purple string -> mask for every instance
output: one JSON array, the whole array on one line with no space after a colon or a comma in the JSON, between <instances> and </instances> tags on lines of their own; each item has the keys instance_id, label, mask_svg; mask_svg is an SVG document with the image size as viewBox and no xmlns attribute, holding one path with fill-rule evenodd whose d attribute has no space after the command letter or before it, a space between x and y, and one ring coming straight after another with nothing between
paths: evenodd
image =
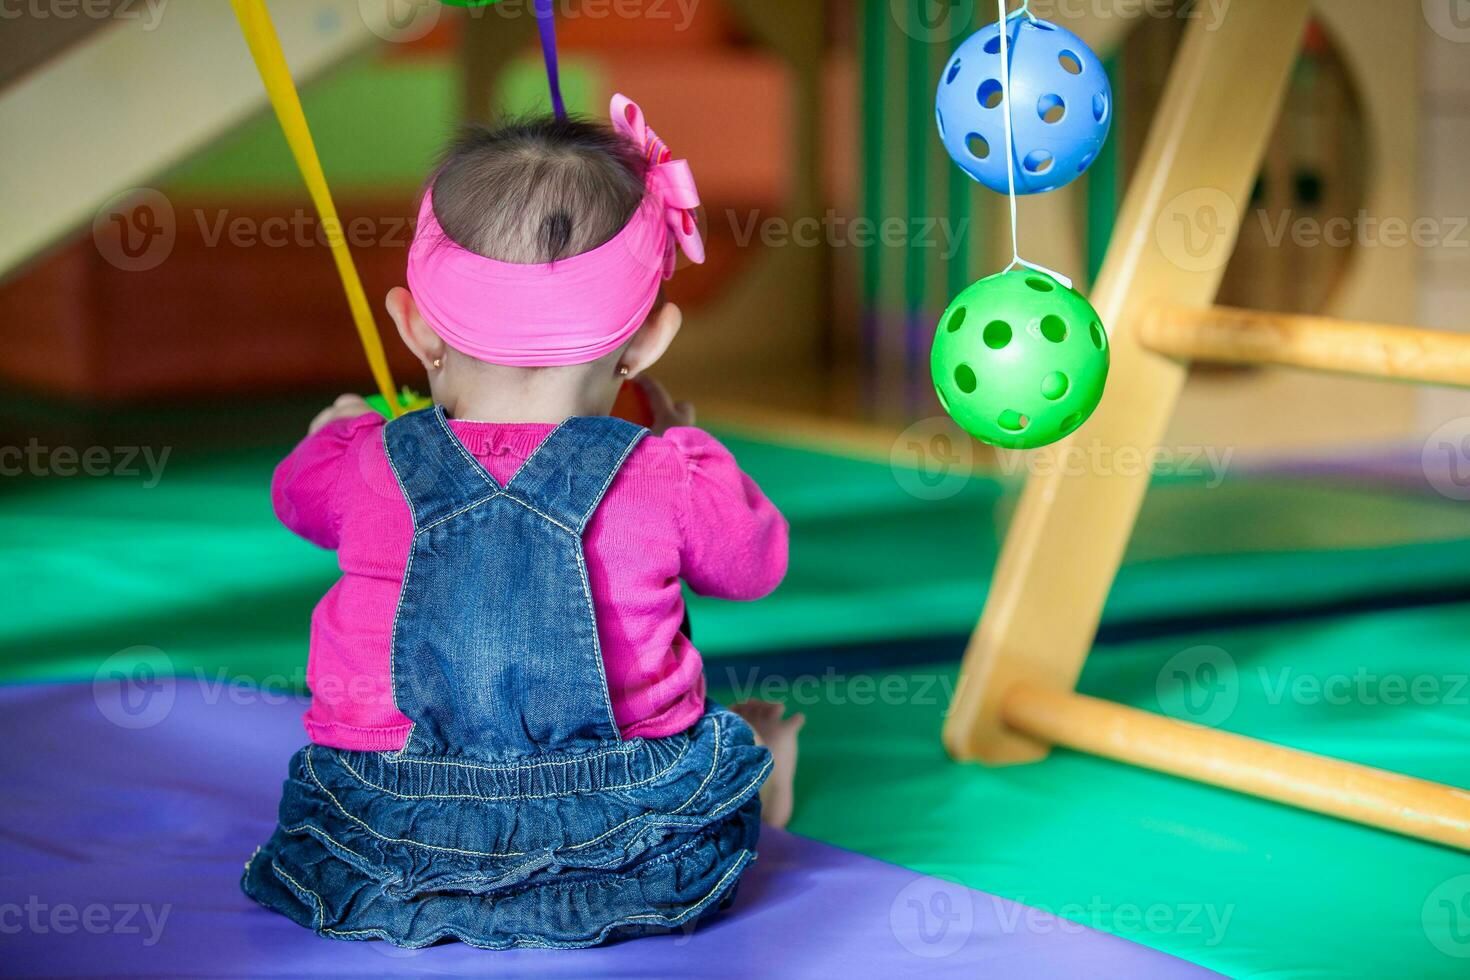
<instances>
[{"instance_id":1,"label":"purple string","mask_svg":"<svg viewBox=\"0 0 1470 980\"><path fill-rule=\"evenodd\" d=\"M565 119L567 115L560 84L556 34L554 17L553 0L535 0L534 9L539 29L554 113L558 119Z\"/></svg>"}]
</instances>

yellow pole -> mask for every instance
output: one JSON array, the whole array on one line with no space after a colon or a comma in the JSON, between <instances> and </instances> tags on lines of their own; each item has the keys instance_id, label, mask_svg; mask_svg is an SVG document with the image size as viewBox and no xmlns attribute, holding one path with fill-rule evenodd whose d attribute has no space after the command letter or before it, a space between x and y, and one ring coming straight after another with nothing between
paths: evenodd
<instances>
[{"instance_id":1,"label":"yellow pole","mask_svg":"<svg viewBox=\"0 0 1470 980\"><path fill-rule=\"evenodd\" d=\"M280 125L318 212L365 353L377 385L395 418L402 411L380 337L359 276L353 261L304 113L298 93L264 0L230 0Z\"/></svg>"}]
</instances>

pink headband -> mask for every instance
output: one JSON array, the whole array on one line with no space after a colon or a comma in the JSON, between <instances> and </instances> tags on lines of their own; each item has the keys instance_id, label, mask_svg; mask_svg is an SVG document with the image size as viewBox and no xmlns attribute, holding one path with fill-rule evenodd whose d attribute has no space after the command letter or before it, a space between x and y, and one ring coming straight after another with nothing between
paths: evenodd
<instances>
[{"instance_id":1,"label":"pink headband","mask_svg":"<svg viewBox=\"0 0 1470 980\"><path fill-rule=\"evenodd\" d=\"M693 263L704 262L704 246L694 218L699 196L687 161L677 160L646 123L640 107L620 94L611 103L613 129L635 142L650 164L646 198L620 233L597 249L552 263L529 265L502 262L469 252L448 237L437 222L432 203L432 187L425 193L408 262L408 283L423 318L449 346L482 361L513 366L551 366L587 363L614 351L640 327L655 304L660 283L674 274L676 244Z\"/></svg>"}]
</instances>

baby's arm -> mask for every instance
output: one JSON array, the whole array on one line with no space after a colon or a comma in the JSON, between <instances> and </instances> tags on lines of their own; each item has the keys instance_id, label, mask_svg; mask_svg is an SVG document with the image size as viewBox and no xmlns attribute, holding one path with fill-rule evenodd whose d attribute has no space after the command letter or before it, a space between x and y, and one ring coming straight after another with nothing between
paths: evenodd
<instances>
[{"instance_id":1,"label":"baby's arm","mask_svg":"<svg viewBox=\"0 0 1470 980\"><path fill-rule=\"evenodd\" d=\"M342 467L350 464L349 449L359 431L366 427L381 425L381 418L356 396L344 396L313 420L308 436L276 467L272 482L272 499L275 512L281 522L295 534L323 548L334 550L338 547L341 518L337 497L337 488Z\"/></svg>"},{"instance_id":2,"label":"baby's arm","mask_svg":"<svg viewBox=\"0 0 1470 980\"><path fill-rule=\"evenodd\" d=\"M664 436L676 444L685 463L683 522L682 578L700 595L737 600L753 600L767 595L778 586L786 573L788 557L788 522L749 476L743 473L728 450L709 434L696 428L672 428Z\"/></svg>"}]
</instances>

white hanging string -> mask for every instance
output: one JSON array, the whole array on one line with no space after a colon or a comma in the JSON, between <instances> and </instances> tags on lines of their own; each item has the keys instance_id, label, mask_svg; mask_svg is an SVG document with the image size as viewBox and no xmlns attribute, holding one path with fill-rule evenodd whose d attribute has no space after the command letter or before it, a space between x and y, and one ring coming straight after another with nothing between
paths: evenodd
<instances>
[{"instance_id":1,"label":"white hanging string","mask_svg":"<svg viewBox=\"0 0 1470 980\"><path fill-rule=\"evenodd\" d=\"M1067 288L1072 288L1072 279L1055 271L1022 259L1019 249L1018 220L1018 199L1015 186L1015 160L1010 73L1009 19L1023 15L1032 21L1036 20L1029 10L1029 0L1024 0L1021 6L1012 14L1007 14L1007 0L997 0L999 14L1002 99L1004 123L1011 239L1013 248L1012 262L1002 271L1007 272L1018 267L1025 267L1051 276Z\"/></svg>"}]
</instances>

